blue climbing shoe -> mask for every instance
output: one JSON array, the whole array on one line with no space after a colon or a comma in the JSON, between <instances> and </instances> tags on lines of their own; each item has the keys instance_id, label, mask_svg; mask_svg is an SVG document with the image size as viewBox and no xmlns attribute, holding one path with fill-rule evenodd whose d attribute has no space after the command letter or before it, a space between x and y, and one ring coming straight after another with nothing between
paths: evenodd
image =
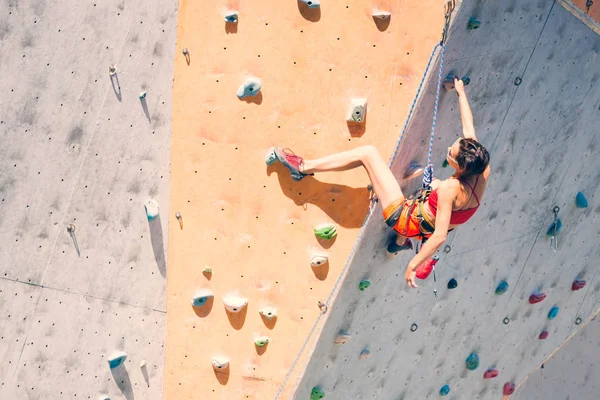
<instances>
[{"instance_id":1,"label":"blue climbing shoe","mask_svg":"<svg viewBox=\"0 0 600 400\"><path fill-rule=\"evenodd\" d=\"M298 181L302 180L305 176L312 176L315 174L308 174L304 173L300 170L302 167L304 162L302 157L296 155L289 149L282 149L278 147L274 147L269 150L266 160L267 165L270 165L278 161L282 163L290 172L290 174L293 180Z\"/></svg>"},{"instance_id":2,"label":"blue climbing shoe","mask_svg":"<svg viewBox=\"0 0 600 400\"><path fill-rule=\"evenodd\" d=\"M406 238L402 245L400 245L397 243L395 238L392 239L387 248L387 251L392 254L396 254L401 251L406 250L412 250L413 248L412 242L410 239Z\"/></svg>"}]
</instances>

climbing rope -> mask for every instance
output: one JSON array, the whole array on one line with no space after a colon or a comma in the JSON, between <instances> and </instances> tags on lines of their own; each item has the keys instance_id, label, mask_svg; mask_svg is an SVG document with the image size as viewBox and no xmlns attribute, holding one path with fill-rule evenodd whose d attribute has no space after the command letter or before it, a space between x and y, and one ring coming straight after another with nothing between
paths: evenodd
<instances>
[{"instance_id":1,"label":"climbing rope","mask_svg":"<svg viewBox=\"0 0 600 400\"><path fill-rule=\"evenodd\" d=\"M433 171L431 163L436 121L439 101L439 96L442 79L442 72L444 63L445 45L445 41L447 37L451 15L454 9L455 0L448 0L445 4L445 24L441 41L434 47L406 120L402 131L397 141L389 163L390 168L397 154L400 144L407 130L408 125L414 110L433 59L438 47L441 47L440 58L440 63L436 95L428 154L428 164L424 171L423 186L429 187L433 177ZM370 208L348 258L333 287L325 303L318 302L321 310L298 354L285 377L276 394L274 400L278 399L291 375L298 363L318 325L322 317L327 311L332 300L356 253L358 246L361 242L367 226L375 207Z\"/></svg>"}]
</instances>

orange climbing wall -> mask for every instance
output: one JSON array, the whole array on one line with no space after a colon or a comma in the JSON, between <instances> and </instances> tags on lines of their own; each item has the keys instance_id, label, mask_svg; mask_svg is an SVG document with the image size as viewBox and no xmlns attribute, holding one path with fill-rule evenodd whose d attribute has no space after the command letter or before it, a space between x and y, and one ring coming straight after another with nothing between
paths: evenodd
<instances>
[{"instance_id":1,"label":"orange climbing wall","mask_svg":"<svg viewBox=\"0 0 600 400\"><path fill-rule=\"evenodd\" d=\"M430 54L439 37L443 20L442 3L434 0L381 2L329 0L312 12L293 1L256 0L229 5L239 11L239 23L232 28L225 25L223 17L227 5L202 7L199 2L180 0L174 83L170 215L169 222L167 327L164 399L266 399L274 397L310 330L318 313L317 301L326 299L347 259L368 207L367 177L362 169L343 173L327 173L295 183L279 165L266 168L264 158L270 145L281 145L307 157L316 157L366 144L375 144L386 158L391 154ZM366 130L350 129L344 120L351 97L368 98ZM263 85L262 95L250 101L237 100L236 88L250 75L261 78ZM339 227L337 240L324 248L313 235L313 225L331 221ZM247 311L229 318L221 301L226 294L236 293L249 299ZM196 312L191 306L192 297L199 288L209 288L215 293L215 302ZM277 308L279 316L274 326L267 327L257 312L264 305ZM231 361L228 373L215 374L210 363L213 355L226 355ZM378 6L393 13L389 26L377 26L371 16L372 9ZM313 253L329 255L330 263L326 270L313 271L308 263ZM288 398L307 358L303 358L281 397ZM271 341L264 351L257 351L252 340L258 335L268 335ZM185 47L190 51L189 65L180 50ZM183 231L173 214L182 212ZM212 276L203 275L204 267L212 267Z\"/></svg>"},{"instance_id":2,"label":"orange climbing wall","mask_svg":"<svg viewBox=\"0 0 600 400\"><path fill-rule=\"evenodd\" d=\"M600 23L600 2L596 1L594 1L592 5L589 8L585 5L589 2L586 0L572 0L572 2L586 14L590 16L593 20Z\"/></svg>"}]
</instances>

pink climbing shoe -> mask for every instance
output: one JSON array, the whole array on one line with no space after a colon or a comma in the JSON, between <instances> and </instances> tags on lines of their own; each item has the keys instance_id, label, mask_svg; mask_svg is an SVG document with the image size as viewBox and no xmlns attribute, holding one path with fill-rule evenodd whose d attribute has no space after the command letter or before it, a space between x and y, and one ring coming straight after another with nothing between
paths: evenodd
<instances>
[{"instance_id":1,"label":"pink climbing shoe","mask_svg":"<svg viewBox=\"0 0 600 400\"><path fill-rule=\"evenodd\" d=\"M294 154L290 149L282 149L278 147L274 147L269 150L266 160L267 165L271 165L278 161L282 163L290 172L290 174L293 180L298 181L302 180L305 176L312 176L315 174L307 174L301 171L303 166L304 162L303 158Z\"/></svg>"}]
</instances>

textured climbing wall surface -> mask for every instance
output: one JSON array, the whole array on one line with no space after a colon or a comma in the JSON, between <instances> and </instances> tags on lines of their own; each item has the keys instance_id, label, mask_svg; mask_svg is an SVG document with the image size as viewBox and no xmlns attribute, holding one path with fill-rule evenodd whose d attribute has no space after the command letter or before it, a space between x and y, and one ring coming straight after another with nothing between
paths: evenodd
<instances>
[{"instance_id":1,"label":"textured climbing wall surface","mask_svg":"<svg viewBox=\"0 0 600 400\"><path fill-rule=\"evenodd\" d=\"M597 399L598 383L600 379L600 371L597 367L598 351L600 347L600 320L596 318L581 329L576 335L557 351L555 355L536 370L521 386L514 396L512 400L536 400L559 399Z\"/></svg>"},{"instance_id":2,"label":"textured climbing wall surface","mask_svg":"<svg viewBox=\"0 0 600 400\"><path fill-rule=\"evenodd\" d=\"M443 385L450 385L449 399L500 399L504 382L520 383L580 327L576 323L590 320L599 312L598 250L600 158L595 157L600 141L596 128L599 123L600 91L598 61L600 38L587 26L552 0L497 2L464 1L460 5L447 46L443 73L470 77L468 89L479 139L489 148L492 159L492 175L479 213L449 237L450 253L440 252L436 286L431 276L418 290L409 290L404 283L404 268L415 253L401 253L393 259L384 250L392 231L383 224L378 206L368 223L352 263L295 393L295 399L308 399L313 387L320 387L329 399L367 398L384 399L412 399L437 398ZM412 159L425 162L438 74L435 67L393 166L396 176L401 176ZM433 155L435 174L443 179L451 173L441 166L449 145L462 133L456 94L441 91ZM559 206L563 226L555 254L545 233L552 222L554 206ZM472 351L480 355L480 367L473 372L466 369L465 360ZM586 210L575 207L575 194L582 190L591 204ZM527 298L537 290L547 294L545 301L531 306ZM342 346L333 343L339 331L352 335L350 341ZM489 381L482 378L487 368L497 368L500 376ZM570 290L574 278L586 279L587 285L579 291ZM502 279L511 285L504 295L493 294ZM466 30L468 20L475 16L482 24L478 30ZM370 279L372 285L362 292L357 289L361 279ZM557 318L550 320L547 316L554 305L560 308ZM446 289L451 277L459 283L457 289ZM371 357L360 360L362 350L369 350ZM549 333L545 341L537 338L544 329ZM566 386L582 383L572 380L559 384ZM569 368L587 367L578 363ZM438 299L432 292L437 287Z\"/></svg>"},{"instance_id":3,"label":"textured climbing wall surface","mask_svg":"<svg viewBox=\"0 0 600 400\"><path fill-rule=\"evenodd\" d=\"M367 177L363 170L326 174L295 183L281 164L266 168L264 160L269 146L280 145L307 157L316 157L368 143L376 145L387 157L391 152L435 42L439 39L443 19L442 6L438 1L403 2L327 1L314 10L297 1L255 1L229 5L240 15L237 24L225 24L226 2L207 7L197 2L181 0L179 10L179 28L175 64L171 191L171 213L181 212L182 226L170 224L165 398L268 399L276 394L311 328L318 304L334 285L364 219L368 205ZM346 113L353 96L369 99L365 132L346 125ZM247 101L236 98L236 89L250 75L262 79L261 95ZM332 245L318 242L313 233L314 225L331 221L338 226L338 236ZM226 314L222 300L233 292L248 299L248 306L240 314ZM215 298L202 307L192 308L191 301L198 289L211 289ZM266 306L276 307L279 316L274 323L265 324L257 311ZM394 14L387 23L375 23L371 12L376 5ZM213 371L211 358L220 355L230 358L229 370ZM329 255L329 263L312 271L309 262L313 254ZM270 344L257 349L252 341L258 335L269 335ZM282 397L288 398L294 386L289 382ZM209 266L211 275L202 271Z\"/></svg>"},{"instance_id":4,"label":"textured climbing wall surface","mask_svg":"<svg viewBox=\"0 0 600 400\"><path fill-rule=\"evenodd\" d=\"M144 208L145 199L154 198L160 203L162 213L168 214L171 99L177 3L173 2L77 1L26 1L9 0L0 2L0 217L0 239L4 244L0 257L0 395L2 399L55 399L96 398L103 392L114 398L161 399L163 378L166 275L166 219L148 222ZM110 371L106 359L116 350L125 350L130 357L124 366ZM109 64L116 63L117 73L110 79ZM75 225L74 239L67 231L67 224ZM137 97L144 89L148 94L143 102ZM139 369L142 359L148 363L145 369Z\"/></svg>"},{"instance_id":5,"label":"textured climbing wall surface","mask_svg":"<svg viewBox=\"0 0 600 400\"><path fill-rule=\"evenodd\" d=\"M600 5L595 2L591 0L572 0L572 3L586 14L590 16L595 22L600 22Z\"/></svg>"}]
</instances>

